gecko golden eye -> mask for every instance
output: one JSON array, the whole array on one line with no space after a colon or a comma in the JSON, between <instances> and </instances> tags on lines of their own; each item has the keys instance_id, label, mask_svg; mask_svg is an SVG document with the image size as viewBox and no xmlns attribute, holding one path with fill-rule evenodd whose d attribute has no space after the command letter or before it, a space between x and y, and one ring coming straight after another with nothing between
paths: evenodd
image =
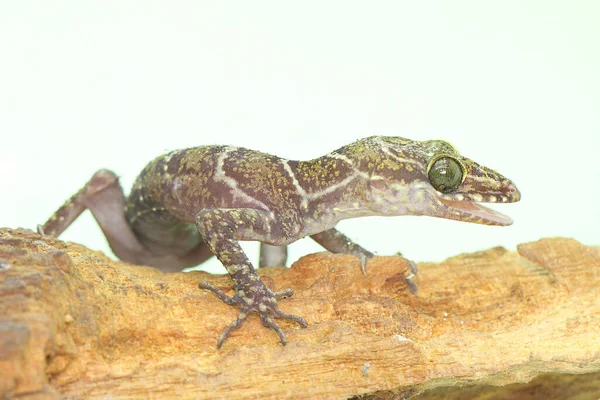
<instances>
[{"instance_id":1,"label":"gecko golden eye","mask_svg":"<svg viewBox=\"0 0 600 400\"><path fill-rule=\"evenodd\" d=\"M448 193L453 191L462 183L464 176L464 168L460 162L453 157L447 156L444 155L432 161L428 170L428 178L433 187L438 191L444 193Z\"/></svg>"}]
</instances>

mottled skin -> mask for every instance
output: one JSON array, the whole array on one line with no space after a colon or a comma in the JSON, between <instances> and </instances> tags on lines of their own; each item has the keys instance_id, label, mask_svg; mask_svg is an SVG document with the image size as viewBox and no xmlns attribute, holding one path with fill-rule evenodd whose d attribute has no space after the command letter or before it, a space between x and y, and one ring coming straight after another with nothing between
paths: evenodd
<instances>
[{"instance_id":1,"label":"mottled skin","mask_svg":"<svg viewBox=\"0 0 600 400\"><path fill-rule=\"evenodd\" d=\"M49 221L38 228L41 234L59 236L84 209L89 208L100 225L116 255L124 261L154 266L166 271L173 271L199 264L215 254L231 276L236 293L230 297L207 282L199 286L212 291L227 304L240 306L242 312L217 340L219 348L230 332L240 326L249 312L257 312L263 324L275 330L285 345L285 335L271 318L291 319L304 327L308 325L303 318L285 313L278 308L277 299L293 295L292 289L274 293L265 286L238 243L242 240L262 241L261 263L285 264L284 246L308 235L331 252L353 254L360 258L364 270L367 260L374 255L353 242L334 228L341 219L377 215L426 215L490 225L508 225L513 222L509 218L481 206L475 202L515 202L521 197L513 183L496 172L462 156L447 142L436 140L420 142L396 137L370 137L355 142L314 160L294 161L247 149L227 146L207 146L174 151L156 158L144 168L126 199L114 172L99 170L87 185L62 206ZM441 158L454 161L460 174L456 187L443 193L435 189L428 174L435 162ZM444 170L441 179L447 179Z\"/></svg>"}]
</instances>

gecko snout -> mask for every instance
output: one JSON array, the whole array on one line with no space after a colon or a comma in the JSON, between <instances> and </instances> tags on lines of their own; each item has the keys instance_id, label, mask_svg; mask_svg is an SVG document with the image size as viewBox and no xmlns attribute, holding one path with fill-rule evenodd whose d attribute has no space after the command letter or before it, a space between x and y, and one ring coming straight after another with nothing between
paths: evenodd
<instances>
[{"instance_id":1,"label":"gecko snout","mask_svg":"<svg viewBox=\"0 0 600 400\"><path fill-rule=\"evenodd\" d=\"M516 202L520 200L521 196L520 192L517 188L512 182L508 182L504 187L503 190L504 194L508 199L507 203L508 202Z\"/></svg>"}]
</instances>

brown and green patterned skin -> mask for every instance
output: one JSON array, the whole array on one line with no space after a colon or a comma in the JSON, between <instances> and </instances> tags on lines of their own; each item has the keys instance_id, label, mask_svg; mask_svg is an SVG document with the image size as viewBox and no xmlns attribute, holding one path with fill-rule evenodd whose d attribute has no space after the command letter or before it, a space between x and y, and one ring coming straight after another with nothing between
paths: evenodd
<instances>
[{"instance_id":1,"label":"brown and green patterned skin","mask_svg":"<svg viewBox=\"0 0 600 400\"><path fill-rule=\"evenodd\" d=\"M425 215L491 225L508 225L513 222L509 218L476 204L480 202L512 202L520 200L520 194L512 182L496 172L460 155L452 145L441 140L417 141L395 137L374 136L357 141L316 159L308 161L293 161L252 150L228 146L206 146L174 151L156 158L144 168L126 199L115 174L107 170L99 170L87 185L62 206L47 223L39 227L40 234L59 236L84 209L89 208L100 225L116 255L124 261L154 266L168 272L197 265L215 254L231 276L236 293L231 297L206 282L199 286L212 291L227 304L240 306L241 311L237 319L223 332L218 341L219 348L230 332L239 327L250 312L257 312L264 325L275 330L285 345L285 335L272 318L290 319L304 327L308 325L303 318L285 313L278 308L277 299L293 295L292 289L274 293L265 286L239 244L243 239L265 243L265 260L271 252L280 254L271 259L278 264L285 264L284 246L308 235L331 252L353 254L360 258L363 269L373 254L353 242L334 228L340 220L364 216ZM433 187L428 175L432 164L441 157L449 157L459 163L462 173L459 186L443 194Z\"/></svg>"}]
</instances>

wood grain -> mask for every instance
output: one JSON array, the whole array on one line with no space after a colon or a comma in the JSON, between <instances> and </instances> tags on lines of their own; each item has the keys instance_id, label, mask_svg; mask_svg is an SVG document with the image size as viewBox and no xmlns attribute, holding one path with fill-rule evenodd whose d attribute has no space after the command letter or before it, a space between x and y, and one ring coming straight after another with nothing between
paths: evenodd
<instances>
[{"instance_id":1,"label":"wood grain","mask_svg":"<svg viewBox=\"0 0 600 400\"><path fill-rule=\"evenodd\" d=\"M366 278L356 257L323 253L305 256L288 269L263 269L260 274L271 289L293 288L297 294L280 302L281 310L307 318L310 327L301 329L286 321L281 322L288 336L288 346L281 346L275 333L263 327L254 315L231 336L220 351L215 348L218 335L238 313L211 294L197 288L198 282L207 280L227 291L232 286L228 277L199 272L164 274L154 269L112 261L101 253L23 230L0 229L0 393L6 398L172 398L298 398L420 398L512 398L506 393L539 393L542 398L600 398L600 250L569 239L553 238L520 245L516 253L500 248L453 257L441 263L419 263L418 294L409 294L405 280L407 262L399 257L378 257L370 261ZM582 389L573 391L574 381Z\"/></svg>"}]
</instances>

